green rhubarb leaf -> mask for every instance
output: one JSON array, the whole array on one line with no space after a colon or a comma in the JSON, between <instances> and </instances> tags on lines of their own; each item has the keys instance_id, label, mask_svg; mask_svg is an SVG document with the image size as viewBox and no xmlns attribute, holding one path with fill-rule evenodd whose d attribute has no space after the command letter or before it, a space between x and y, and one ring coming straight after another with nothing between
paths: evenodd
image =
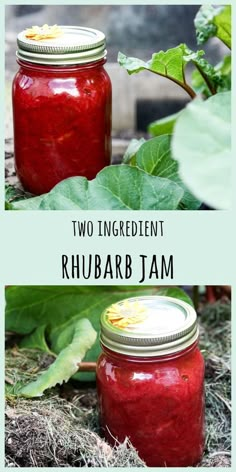
<instances>
[{"instance_id":1,"label":"green rhubarb leaf","mask_svg":"<svg viewBox=\"0 0 236 472\"><path fill-rule=\"evenodd\" d=\"M148 174L140 169L134 167L123 165L106 167L98 174L94 180L90 181L82 177L73 177L65 180L58 184L47 194L42 199L38 208L40 210L145 210L173 210L177 208L183 195L183 191L179 185L172 181L165 178L156 177ZM18 209L21 203L20 209L28 209L27 201L15 203L14 208Z\"/></svg>"},{"instance_id":2,"label":"green rhubarb leaf","mask_svg":"<svg viewBox=\"0 0 236 472\"><path fill-rule=\"evenodd\" d=\"M200 69L194 70L192 74L192 85L197 94L201 94L208 98L211 94L211 90L213 89L217 92L222 92L231 90L231 56L225 56L224 59L213 68L214 70L212 74L209 68L209 73L208 80L210 84L210 88L207 84L208 81L204 80L204 70L203 73L200 73Z\"/></svg>"},{"instance_id":3,"label":"green rhubarb leaf","mask_svg":"<svg viewBox=\"0 0 236 472\"><path fill-rule=\"evenodd\" d=\"M78 370L78 365L83 359L88 351L96 341L97 335L89 320L85 318L78 321L74 329L74 334L71 343L60 352L53 364L51 364L49 368L39 376L37 380L31 382L20 391L20 395L27 397L37 397L42 395L44 391L57 385L68 381Z\"/></svg>"},{"instance_id":4,"label":"green rhubarb leaf","mask_svg":"<svg viewBox=\"0 0 236 472\"><path fill-rule=\"evenodd\" d=\"M162 288L159 288L158 293L158 295L163 296L167 296L171 297L176 298L185 302L192 306L194 306L192 299L191 299L187 293L180 288L178 287L166 287Z\"/></svg>"},{"instance_id":5,"label":"green rhubarb leaf","mask_svg":"<svg viewBox=\"0 0 236 472\"><path fill-rule=\"evenodd\" d=\"M227 55L229 56L225 56L223 60L215 66L215 70L221 75L222 82L221 83L217 88L217 92L221 92L230 91L231 89L231 56Z\"/></svg>"},{"instance_id":6,"label":"green rhubarb leaf","mask_svg":"<svg viewBox=\"0 0 236 472\"><path fill-rule=\"evenodd\" d=\"M155 121L148 125L148 132L154 137L160 136L166 134L172 134L173 132L175 123L181 112L180 110L180 112L173 114L161 119Z\"/></svg>"},{"instance_id":7,"label":"green rhubarb leaf","mask_svg":"<svg viewBox=\"0 0 236 472\"><path fill-rule=\"evenodd\" d=\"M203 96L207 98L211 96L212 95L202 75L199 71L200 70L194 70L191 77L192 85L192 86L197 94L201 94Z\"/></svg>"},{"instance_id":8,"label":"green rhubarb leaf","mask_svg":"<svg viewBox=\"0 0 236 472\"><path fill-rule=\"evenodd\" d=\"M100 329L100 317L102 312L110 305L122 299L142 295L149 295L156 294L159 290L155 287L105 286L13 286L6 289L6 309L5 322L6 330L18 333L24 336L21 345L33 348L39 348L47 353L49 348L54 354L58 354L71 343L74 335L76 325L81 318L87 318L98 333ZM35 330L39 330L41 326L46 326L47 334L47 346L41 344L40 347L37 339L33 344L33 338ZM95 362L101 350L98 337L92 348L88 350L84 360ZM95 373L79 372L75 376L76 379L86 381L95 379Z\"/></svg>"},{"instance_id":9,"label":"green rhubarb leaf","mask_svg":"<svg viewBox=\"0 0 236 472\"><path fill-rule=\"evenodd\" d=\"M118 56L118 63L127 70L129 74L137 73L143 70L149 70L149 71L165 77L173 81L180 86L193 98L195 97L195 91L186 83L185 76L185 66L192 62L199 71L207 85L211 93L216 93L216 86L221 83L221 76L207 60L203 58L204 52L202 49L195 52L188 48L186 44L181 44L175 48L170 49L165 52L161 51L152 55L152 59L146 62L132 57L128 57L120 52ZM173 123L167 121L167 125L170 123L171 132L173 128Z\"/></svg>"},{"instance_id":10,"label":"green rhubarb leaf","mask_svg":"<svg viewBox=\"0 0 236 472\"><path fill-rule=\"evenodd\" d=\"M24 338L21 342L20 347L24 348L37 349L41 350L45 352L52 353L49 348L46 341L45 334L46 329L46 325L41 325L35 329L28 337Z\"/></svg>"},{"instance_id":11,"label":"green rhubarb leaf","mask_svg":"<svg viewBox=\"0 0 236 472\"><path fill-rule=\"evenodd\" d=\"M33 348L39 348L47 353L49 348L54 354L58 354L69 345L72 343L78 321L86 317L91 323L94 329L99 333L100 327L100 317L103 311L110 305L123 299L139 296L162 295L176 297L186 301L186 293L179 288L176 293L176 287L166 288L157 287L109 286L11 286L6 289L6 305L5 322L6 330L14 332L24 336L24 345ZM96 362L101 349L98 336L96 341L87 352L84 360ZM45 326L47 331L47 345L43 343L39 346L38 338L33 338L33 332L41 330L45 330ZM83 380L91 380L95 378L93 373L78 372L75 376L76 379Z\"/></svg>"},{"instance_id":12,"label":"green rhubarb leaf","mask_svg":"<svg viewBox=\"0 0 236 472\"><path fill-rule=\"evenodd\" d=\"M195 18L194 22L196 30L198 44L203 44L210 38L214 36L218 37L220 40L230 48L231 48L231 6L227 5L218 7L209 5L202 5Z\"/></svg>"},{"instance_id":13,"label":"green rhubarb leaf","mask_svg":"<svg viewBox=\"0 0 236 472\"><path fill-rule=\"evenodd\" d=\"M139 139L132 139L129 144L123 157L123 162L124 164L135 165L135 157L139 149L146 140L143 138Z\"/></svg>"},{"instance_id":14,"label":"green rhubarb leaf","mask_svg":"<svg viewBox=\"0 0 236 472\"><path fill-rule=\"evenodd\" d=\"M231 145L231 92L224 92L213 96L205 101L197 99L188 105L181 115L176 124L175 131L172 142L172 147L173 157L179 162L179 175L188 188L195 196L208 205L217 209L226 209L230 207L231 203L232 184L231 183L232 168Z\"/></svg>"},{"instance_id":15,"label":"green rhubarb leaf","mask_svg":"<svg viewBox=\"0 0 236 472\"><path fill-rule=\"evenodd\" d=\"M204 53L204 51L192 52L185 44L181 44L178 46L165 51L161 51L153 54L151 59L146 62L133 57L128 57L119 51L118 58L119 64L126 69L129 74L139 73L140 71L147 70L169 79L173 81L183 88L192 98L195 96L194 92L185 81L185 68L186 64L192 61L197 61Z\"/></svg>"},{"instance_id":16,"label":"green rhubarb leaf","mask_svg":"<svg viewBox=\"0 0 236 472\"><path fill-rule=\"evenodd\" d=\"M14 209L14 207L13 203L18 201L22 201L24 199L29 198L30 194L25 193L23 190L17 188L17 187L7 184L5 186L5 208L6 210L10 210Z\"/></svg>"},{"instance_id":17,"label":"green rhubarb leaf","mask_svg":"<svg viewBox=\"0 0 236 472\"><path fill-rule=\"evenodd\" d=\"M220 71L216 70L208 61L203 58L197 58L197 59L193 61L197 69L197 71L201 76L204 82L209 94L216 94L220 87L222 87L224 82L221 74Z\"/></svg>"},{"instance_id":18,"label":"green rhubarb leaf","mask_svg":"<svg viewBox=\"0 0 236 472\"><path fill-rule=\"evenodd\" d=\"M13 205L11 203L7 202L5 202L5 210L14 210Z\"/></svg>"},{"instance_id":19,"label":"green rhubarb leaf","mask_svg":"<svg viewBox=\"0 0 236 472\"><path fill-rule=\"evenodd\" d=\"M22 199L23 195L24 197L24 192L21 190L9 184L6 184L5 187L5 201L9 203L10 203L14 200Z\"/></svg>"},{"instance_id":20,"label":"green rhubarb leaf","mask_svg":"<svg viewBox=\"0 0 236 472\"><path fill-rule=\"evenodd\" d=\"M11 203L11 208L8 209L15 210L38 210L40 209L40 205L43 200L45 195L40 195L42 196L38 196L20 200L15 201Z\"/></svg>"},{"instance_id":21,"label":"green rhubarb leaf","mask_svg":"<svg viewBox=\"0 0 236 472\"><path fill-rule=\"evenodd\" d=\"M118 61L120 65L126 69L129 74L137 73L144 70L148 70L176 81L176 82L183 83L184 81L184 69L186 62L185 56L186 54L186 44L180 44L179 46L170 49L166 51L162 51L153 54L151 59L146 62L134 57L127 57L124 53L119 52L118 57ZM203 54L200 50L199 53Z\"/></svg>"},{"instance_id":22,"label":"green rhubarb leaf","mask_svg":"<svg viewBox=\"0 0 236 472\"><path fill-rule=\"evenodd\" d=\"M141 146L136 155L136 165L149 174L170 179L177 183L183 189L184 193L180 203L180 208L183 209L195 210L202 204L191 194L182 181L179 175L177 161L172 158L171 149L171 135L163 135L149 140Z\"/></svg>"}]
</instances>

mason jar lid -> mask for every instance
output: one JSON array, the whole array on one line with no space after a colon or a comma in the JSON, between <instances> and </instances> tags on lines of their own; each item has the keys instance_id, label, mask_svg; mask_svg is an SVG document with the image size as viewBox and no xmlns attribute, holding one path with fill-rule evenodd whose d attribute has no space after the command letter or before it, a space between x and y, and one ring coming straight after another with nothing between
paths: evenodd
<instances>
[{"instance_id":1,"label":"mason jar lid","mask_svg":"<svg viewBox=\"0 0 236 472\"><path fill-rule=\"evenodd\" d=\"M60 26L54 25L52 28L45 25L42 27L35 27L25 30L18 34L17 41L18 49L16 53L18 58L28 62L46 65L57 65L80 64L97 61L106 57L106 42L105 35L100 31L90 28L75 26Z\"/></svg>"},{"instance_id":2,"label":"mason jar lid","mask_svg":"<svg viewBox=\"0 0 236 472\"><path fill-rule=\"evenodd\" d=\"M187 348L197 341L199 334L197 323L197 316L194 308L187 303L176 298L161 296L149 296L147 297L135 297L122 300L110 306L102 313L101 320L101 332L100 339L103 346L115 352L131 356L146 357L162 356L178 352Z\"/></svg>"}]
</instances>

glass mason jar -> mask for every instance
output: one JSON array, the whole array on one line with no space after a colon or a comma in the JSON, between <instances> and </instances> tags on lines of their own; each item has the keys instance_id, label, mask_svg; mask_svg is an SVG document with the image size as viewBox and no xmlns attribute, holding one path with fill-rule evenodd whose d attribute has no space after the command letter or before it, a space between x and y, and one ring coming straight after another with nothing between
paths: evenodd
<instances>
[{"instance_id":1,"label":"glass mason jar","mask_svg":"<svg viewBox=\"0 0 236 472\"><path fill-rule=\"evenodd\" d=\"M27 29L18 35L18 43L17 60L20 67L13 82L13 108L15 164L17 174L24 188L34 194L41 194L47 192L63 179L74 176L82 176L93 179L99 171L110 163L111 149L111 81L104 67L106 60L105 37L100 31L79 27L59 27L60 36L49 39L30 39L26 37Z\"/></svg>"},{"instance_id":2,"label":"glass mason jar","mask_svg":"<svg viewBox=\"0 0 236 472\"><path fill-rule=\"evenodd\" d=\"M151 297L137 297L119 302L111 306L101 316L101 343L103 351L97 363L97 384L101 427L108 442L114 445L116 441L123 442L127 436L146 464L151 467L176 467L196 465L201 459L204 447L204 361L198 346L198 330L195 310L190 305L174 298L155 296Z\"/></svg>"}]
</instances>

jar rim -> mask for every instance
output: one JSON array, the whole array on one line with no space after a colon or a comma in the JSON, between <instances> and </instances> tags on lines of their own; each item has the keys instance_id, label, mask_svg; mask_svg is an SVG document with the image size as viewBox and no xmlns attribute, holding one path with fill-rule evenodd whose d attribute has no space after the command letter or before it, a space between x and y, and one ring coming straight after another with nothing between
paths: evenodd
<instances>
[{"instance_id":1,"label":"jar rim","mask_svg":"<svg viewBox=\"0 0 236 472\"><path fill-rule=\"evenodd\" d=\"M79 26L59 26L62 36L48 39L32 39L27 37L27 30L24 30L18 34L17 39L18 48L16 54L17 58L26 61L26 62L37 63L44 65L55 65L82 64L97 61L106 57L107 53L106 48L106 39L104 33L98 30L91 28L87 28Z\"/></svg>"},{"instance_id":2,"label":"jar rim","mask_svg":"<svg viewBox=\"0 0 236 472\"><path fill-rule=\"evenodd\" d=\"M184 349L196 342L199 336L199 331L197 323L197 316L193 307L184 301L175 298L163 296L149 296L145 297L135 297L122 300L108 307L101 315L101 332L100 336L101 344L113 351L122 354L141 357L145 356L152 357L175 353Z\"/></svg>"}]
</instances>

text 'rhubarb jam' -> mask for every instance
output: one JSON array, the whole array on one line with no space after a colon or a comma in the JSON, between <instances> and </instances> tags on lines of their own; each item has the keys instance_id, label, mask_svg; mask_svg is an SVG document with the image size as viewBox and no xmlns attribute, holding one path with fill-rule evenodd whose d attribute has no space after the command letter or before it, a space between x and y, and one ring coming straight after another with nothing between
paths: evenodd
<instances>
[{"instance_id":1,"label":"text 'rhubarb jam'","mask_svg":"<svg viewBox=\"0 0 236 472\"><path fill-rule=\"evenodd\" d=\"M98 361L97 370L97 383L101 426L107 440L113 445L116 441L123 442L127 436L146 464L151 467L176 467L196 465L201 459L204 447L204 361L198 346L198 331L196 313L189 304L170 297L154 296L150 297L138 297L121 301L111 306L101 316L101 343L103 351Z\"/></svg>"},{"instance_id":2,"label":"text 'rhubarb jam'","mask_svg":"<svg viewBox=\"0 0 236 472\"><path fill-rule=\"evenodd\" d=\"M106 60L105 37L103 33L94 29L78 27L49 27L45 25L41 28L35 27L29 30L25 30L18 35L18 43L17 60L20 66L13 83L13 105L15 164L17 174L22 184L26 190L34 194L41 194L47 192L60 181L73 176L83 176L89 179L93 179L99 171L110 163L111 147L111 83L108 75L104 68Z\"/></svg>"}]
</instances>

